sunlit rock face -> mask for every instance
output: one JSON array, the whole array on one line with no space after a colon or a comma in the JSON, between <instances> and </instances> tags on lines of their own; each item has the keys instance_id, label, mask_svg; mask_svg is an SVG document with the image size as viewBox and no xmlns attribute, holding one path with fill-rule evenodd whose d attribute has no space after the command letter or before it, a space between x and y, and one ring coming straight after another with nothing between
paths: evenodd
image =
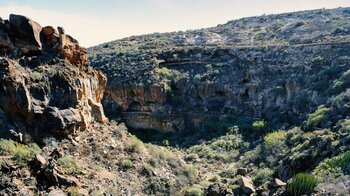
<instances>
[{"instance_id":1,"label":"sunlit rock face","mask_svg":"<svg viewBox=\"0 0 350 196\"><path fill-rule=\"evenodd\" d=\"M0 131L3 137L20 137L19 140L28 140L35 139L42 135L58 135L65 136L74 132L86 129L94 122L105 122L106 120L101 103L107 82L107 78L99 71L94 70L88 65L86 50L79 46L78 42L68 35L65 34L63 28L59 27L59 31L50 26L42 28L38 23L26 17L17 15L10 15L9 20L0 20L0 51L3 55L0 58L0 121L1 127Z\"/></svg>"}]
</instances>

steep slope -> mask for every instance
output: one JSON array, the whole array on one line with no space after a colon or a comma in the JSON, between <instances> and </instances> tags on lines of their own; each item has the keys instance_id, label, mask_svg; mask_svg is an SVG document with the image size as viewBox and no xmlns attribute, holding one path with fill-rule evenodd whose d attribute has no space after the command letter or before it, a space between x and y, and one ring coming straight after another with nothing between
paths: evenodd
<instances>
[{"instance_id":1,"label":"steep slope","mask_svg":"<svg viewBox=\"0 0 350 196\"><path fill-rule=\"evenodd\" d=\"M129 127L138 130L155 130L163 132L196 132L209 125L218 122L243 120L249 122L259 119L264 119L272 123L277 127L288 127L302 122L308 113L312 112L319 105L325 102L332 91L333 81L348 69L349 33L349 8L341 8L330 10L317 10L247 18L233 21L212 28L188 31L130 37L90 48L90 61L94 67L106 73L109 80L105 99L106 113L112 118L121 117Z\"/></svg>"},{"instance_id":2,"label":"steep slope","mask_svg":"<svg viewBox=\"0 0 350 196\"><path fill-rule=\"evenodd\" d=\"M350 36L349 7L329 10L318 10L245 18L211 28L181 32L135 36L99 45L89 49L91 63L96 68L105 72L109 80L103 104L109 117L126 123L130 130L145 141L151 141L166 146L181 146L185 151L184 160L199 169L201 181L183 190L189 195L225 195L234 193L236 195L299 195L315 193L321 195L349 195L350 186L349 169L350 158L349 106L349 40Z\"/></svg>"}]
</instances>

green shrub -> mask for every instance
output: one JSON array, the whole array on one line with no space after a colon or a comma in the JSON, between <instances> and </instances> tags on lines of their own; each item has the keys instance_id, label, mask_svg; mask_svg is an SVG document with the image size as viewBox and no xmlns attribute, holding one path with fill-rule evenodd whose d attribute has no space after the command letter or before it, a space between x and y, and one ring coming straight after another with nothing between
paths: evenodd
<instances>
[{"instance_id":1,"label":"green shrub","mask_svg":"<svg viewBox=\"0 0 350 196\"><path fill-rule=\"evenodd\" d=\"M271 149L278 148L284 144L287 134L288 133L282 130L280 130L267 134L264 138L264 146L269 149Z\"/></svg>"},{"instance_id":2,"label":"green shrub","mask_svg":"<svg viewBox=\"0 0 350 196\"><path fill-rule=\"evenodd\" d=\"M142 174L146 176L152 176L153 172L153 167L149 164L143 164L141 171L141 175Z\"/></svg>"},{"instance_id":3,"label":"green shrub","mask_svg":"<svg viewBox=\"0 0 350 196\"><path fill-rule=\"evenodd\" d=\"M41 81L43 78L42 74L41 73L37 71L33 71L31 74L32 79L37 81Z\"/></svg>"},{"instance_id":4,"label":"green shrub","mask_svg":"<svg viewBox=\"0 0 350 196\"><path fill-rule=\"evenodd\" d=\"M258 171L256 175L254 176L253 180L255 185L260 186L265 184L273 180L274 171L268 168L264 168L264 169Z\"/></svg>"},{"instance_id":5,"label":"green shrub","mask_svg":"<svg viewBox=\"0 0 350 196\"><path fill-rule=\"evenodd\" d=\"M79 192L78 188L73 186L72 187L68 187L66 190L68 196L79 196L80 195Z\"/></svg>"},{"instance_id":6,"label":"green shrub","mask_svg":"<svg viewBox=\"0 0 350 196\"><path fill-rule=\"evenodd\" d=\"M187 152L190 154L197 154L200 158L220 160L225 162L229 161L237 155L238 151L238 149L243 147L244 142L242 137L238 132L238 127L234 126L232 127L228 127L225 135L219 137L212 140L205 144L193 146Z\"/></svg>"},{"instance_id":7,"label":"green shrub","mask_svg":"<svg viewBox=\"0 0 350 196\"><path fill-rule=\"evenodd\" d=\"M342 132L346 133L350 133L350 120L346 119L345 121L340 124L340 128L339 131Z\"/></svg>"},{"instance_id":8,"label":"green shrub","mask_svg":"<svg viewBox=\"0 0 350 196\"><path fill-rule=\"evenodd\" d=\"M311 130L313 128L320 126L323 121L326 120L327 116L327 114L330 110L330 108L322 107L320 108L318 108L314 113L310 114L309 118L307 120L304 124L304 129L307 130Z\"/></svg>"},{"instance_id":9,"label":"green shrub","mask_svg":"<svg viewBox=\"0 0 350 196\"><path fill-rule=\"evenodd\" d=\"M127 149L131 152L136 153L140 153L144 152L145 148L143 142L139 140L139 139L134 136L133 136L129 138L129 147Z\"/></svg>"},{"instance_id":10,"label":"green shrub","mask_svg":"<svg viewBox=\"0 0 350 196\"><path fill-rule=\"evenodd\" d=\"M220 71L218 70L214 70L213 73L213 75L219 75L220 73Z\"/></svg>"},{"instance_id":11,"label":"green shrub","mask_svg":"<svg viewBox=\"0 0 350 196\"><path fill-rule=\"evenodd\" d=\"M171 70L167 69L169 68L164 67L160 69L157 69L158 72L161 76L168 77L171 75Z\"/></svg>"},{"instance_id":12,"label":"green shrub","mask_svg":"<svg viewBox=\"0 0 350 196\"><path fill-rule=\"evenodd\" d=\"M204 191L203 188L198 185L195 185L195 186L188 188L185 190L185 194L183 195L188 196L202 196L204 195Z\"/></svg>"},{"instance_id":13,"label":"green shrub","mask_svg":"<svg viewBox=\"0 0 350 196\"><path fill-rule=\"evenodd\" d=\"M231 169L229 168L227 169L223 169L225 170L220 171L219 175L221 176L219 177L228 178L232 178L236 175L237 171L236 169L231 168Z\"/></svg>"},{"instance_id":14,"label":"green shrub","mask_svg":"<svg viewBox=\"0 0 350 196\"><path fill-rule=\"evenodd\" d=\"M133 167L133 162L132 161L128 159L125 159L121 161L121 167L123 167L125 169L129 169Z\"/></svg>"},{"instance_id":15,"label":"green shrub","mask_svg":"<svg viewBox=\"0 0 350 196\"><path fill-rule=\"evenodd\" d=\"M218 175L214 175L210 177L209 181L212 182L220 182L221 181L221 177Z\"/></svg>"},{"instance_id":16,"label":"green shrub","mask_svg":"<svg viewBox=\"0 0 350 196\"><path fill-rule=\"evenodd\" d=\"M346 175L350 174L350 150L346 152L339 155L326 160L319 164L315 169L313 173L321 181L322 181L326 178L336 178L344 174Z\"/></svg>"},{"instance_id":17,"label":"green shrub","mask_svg":"<svg viewBox=\"0 0 350 196\"><path fill-rule=\"evenodd\" d=\"M208 64L205 66L207 70L211 70L212 68L212 64Z\"/></svg>"},{"instance_id":18,"label":"green shrub","mask_svg":"<svg viewBox=\"0 0 350 196\"><path fill-rule=\"evenodd\" d=\"M169 146L170 145L169 140L165 139L162 141L162 145L165 146Z\"/></svg>"},{"instance_id":19,"label":"green shrub","mask_svg":"<svg viewBox=\"0 0 350 196\"><path fill-rule=\"evenodd\" d=\"M187 161L193 161L194 162L198 160L199 158L198 154L193 153L191 153L187 155L185 157L186 162Z\"/></svg>"},{"instance_id":20,"label":"green shrub","mask_svg":"<svg viewBox=\"0 0 350 196\"><path fill-rule=\"evenodd\" d=\"M261 121L256 121L252 123L252 126L253 130L258 131L262 131L266 130L267 126L267 122L263 120L259 120Z\"/></svg>"},{"instance_id":21,"label":"green shrub","mask_svg":"<svg viewBox=\"0 0 350 196\"><path fill-rule=\"evenodd\" d=\"M65 156L58 159L57 162L59 166L63 171L65 173L71 175L77 175L82 173L82 171L81 167L77 164L75 160L69 157L68 157Z\"/></svg>"},{"instance_id":22,"label":"green shrub","mask_svg":"<svg viewBox=\"0 0 350 196\"><path fill-rule=\"evenodd\" d=\"M317 184L317 179L312 175L303 173L299 173L301 174L297 174L287 185L287 189L286 187L287 192L289 195L298 196L305 194L309 194L313 192Z\"/></svg>"},{"instance_id":23,"label":"green shrub","mask_svg":"<svg viewBox=\"0 0 350 196\"><path fill-rule=\"evenodd\" d=\"M350 174L350 151L348 151L340 155L339 161L337 162L339 167L341 168L345 175L346 173L346 175Z\"/></svg>"},{"instance_id":24,"label":"green shrub","mask_svg":"<svg viewBox=\"0 0 350 196\"><path fill-rule=\"evenodd\" d=\"M40 153L41 149L35 144L24 145L13 141L12 140L0 139L0 154L6 155L13 156L13 160L15 161L17 165L21 166L25 166L27 162L31 161L35 156L38 153Z\"/></svg>"},{"instance_id":25,"label":"green shrub","mask_svg":"<svg viewBox=\"0 0 350 196\"><path fill-rule=\"evenodd\" d=\"M188 180L190 184L193 184L197 182L199 173L197 169L198 168L196 168L192 166L193 167L189 167L184 170L184 173Z\"/></svg>"}]
</instances>

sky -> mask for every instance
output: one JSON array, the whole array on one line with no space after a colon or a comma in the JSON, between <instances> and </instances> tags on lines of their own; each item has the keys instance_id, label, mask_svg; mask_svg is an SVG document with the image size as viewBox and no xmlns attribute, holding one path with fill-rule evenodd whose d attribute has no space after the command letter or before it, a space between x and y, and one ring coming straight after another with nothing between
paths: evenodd
<instances>
[{"instance_id":1,"label":"sky","mask_svg":"<svg viewBox=\"0 0 350 196\"><path fill-rule=\"evenodd\" d=\"M47 25L64 27L66 33L71 35L79 41L81 45L87 47L126 37L156 32L167 32L202 28L215 26L219 24L223 24L230 20L237 19L244 17L304 10L327 8L350 7L350 0L49 0L0 0L0 17L7 19L10 13L24 15L29 17L43 26Z\"/></svg>"}]
</instances>

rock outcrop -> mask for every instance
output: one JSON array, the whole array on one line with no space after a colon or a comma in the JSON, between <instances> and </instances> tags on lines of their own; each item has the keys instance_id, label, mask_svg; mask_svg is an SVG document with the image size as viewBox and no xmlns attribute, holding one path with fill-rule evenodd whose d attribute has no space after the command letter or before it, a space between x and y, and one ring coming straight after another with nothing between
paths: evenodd
<instances>
[{"instance_id":1,"label":"rock outcrop","mask_svg":"<svg viewBox=\"0 0 350 196\"><path fill-rule=\"evenodd\" d=\"M87 59L86 50L79 46L78 42L70 36L65 34L63 29L59 27L59 35L53 27L42 27L34 21L26 17L18 15L10 15L10 20L0 20L0 53L7 55L0 57L0 121L1 128L0 132L2 136L9 137L16 137L21 140L29 140L37 136L50 134L65 135L88 128L93 121L104 122L106 121L101 103L107 81L106 77L100 72L90 68Z\"/></svg>"},{"instance_id":2,"label":"rock outcrop","mask_svg":"<svg viewBox=\"0 0 350 196\"><path fill-rule=\"evenodd\" d=\"M62 27L59 27L59 33L51 26L41 27L41 25L27 17L24 16L11 14L8 20L2 20L0 17L0 52L10 54L15 52L19 52L24 55L29 56L33 56L43 54L48 55L48 54L67 59L73 64L78 65L83 65L87 64L87 52L85 48L80 47L78 41L65 33Z\"/></svg>"}]
</instances>

